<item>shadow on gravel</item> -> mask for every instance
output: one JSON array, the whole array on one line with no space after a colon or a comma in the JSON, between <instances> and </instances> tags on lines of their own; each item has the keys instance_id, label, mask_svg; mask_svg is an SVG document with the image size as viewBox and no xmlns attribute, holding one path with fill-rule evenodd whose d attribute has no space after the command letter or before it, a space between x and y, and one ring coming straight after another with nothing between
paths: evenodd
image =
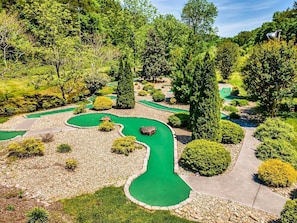
<instances>
[{"instance_id":1,"label":"shadow on gravel","mask_svg":"<svg viewBox=\"0 0 297 223\"><path fill-rule=\"evenodd\" d=\"M290 199L293 199L291 200L296 199L297 199L297 188L295 189L293 189L290 193Z\"/></svg>"},{"instance_id":2,"label":"shadow on gravel","mask_svg":"<svg viewBox=\"0 0 297 223\"><path fill-rule=\"evenodd\" d=\"M264 185L262 181L258 178L258 174L253 174L253 180L257 183L263 185Z\"/></svg>"},{"instance_id":3,"label":"shadow on gravel","mask_svg":"<svg viewBox=\"0 0 297 223\"><path fill-rule=\"evenodd\" d=\"M186 144L190 142L191 140L192 142L192 137L191 136L183 135L176 135L177 142L178 141L182 143L182 144Z\"/></svg>"},{"instance_id":4,"label":"shadow on gravel","mask_svg":"<svg viewBox=\"0 0 297 223\"><path fill-rule=\"evenodd\" d=\"M274 220L270 220L266 223L281 223L281 220L280 219L276 219Z\"/></svg>"}]
</instances>

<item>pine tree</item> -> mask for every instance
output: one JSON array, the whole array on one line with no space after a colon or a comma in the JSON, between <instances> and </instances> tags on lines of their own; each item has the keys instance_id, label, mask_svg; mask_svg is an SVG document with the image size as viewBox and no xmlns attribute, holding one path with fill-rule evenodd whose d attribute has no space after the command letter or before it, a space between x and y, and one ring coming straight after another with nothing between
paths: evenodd
<instances>
[{"instance_id":1,"label":"pine tree","mask_svg":"<svg viewBox=\"0 0 297 223\"><path fill-rule=\"evenodd\" d=\"M119 77L117 91L117 96L116 107L118 108L125 109L129 109L134 108L135 104L135 99L134 90L133 79L130 62L129 61L127 57L128 56L123 56L120 60L119 73Z\"/></svg>"},{"instance_id":2,"label":"pine tree","mask_svg":"<svg viewBox=\"0 0 297 223\"><path fill-rule=\"evenodd\" d=\"M197 61L195 69L192 87L192 93L190 99L190 118L192 130L192 139L205 139L213 141L221 141L220 118L220 106L219 93L213 61L211 59L209 54L207 53L202 63L201 61Z\"/></svg>"},{"instance_id":3,"label":"pine tree","mask_svg":"<svg viewBox=\"0 0 297 223\"><path fill-rule=\"evenodd\" d=\"M170 70L169 64L167 60L166 59L165 46L163 42L161 40L156 34L154 30L153 29L149 31L147 40L145 43L146 47L143 56L143 64L142 77L146 79L150 79L154 80L158 77L162 75L166 75L169 74Z\"/></svg>"}]
</instances>

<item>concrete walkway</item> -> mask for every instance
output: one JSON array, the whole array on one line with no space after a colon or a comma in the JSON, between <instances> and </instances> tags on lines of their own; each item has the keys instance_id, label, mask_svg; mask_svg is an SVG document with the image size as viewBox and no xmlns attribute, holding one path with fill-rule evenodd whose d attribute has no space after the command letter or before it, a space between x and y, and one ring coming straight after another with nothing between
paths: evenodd
<instances>
[{"instance_id":1,"label":"concrete walkway","mask_svg":"<svg viewBox=\"0 0 297 223\"><path fill-rule=\"evenodd\" d=\"M184 181L195 191L213 196L235 201L251 207L265 211L277 215L279 215L287 199L273 192L265 186L256 181L255 175L261 162L255 156L255 150L259 141L252 136L255 128L249 127L244 127L246 133L241 151L237 161L231 173L221 176L212 177L192 176L181 176Z\"/></svg>"}]
</instances>

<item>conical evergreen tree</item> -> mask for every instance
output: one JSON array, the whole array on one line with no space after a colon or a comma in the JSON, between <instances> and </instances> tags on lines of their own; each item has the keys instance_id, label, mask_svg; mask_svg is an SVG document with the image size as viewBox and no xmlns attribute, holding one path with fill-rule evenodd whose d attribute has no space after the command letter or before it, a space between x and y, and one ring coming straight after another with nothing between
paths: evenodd
<instances>
[{"instance_id":1,"label":"conical evergreen tree","mask_svg":"<svg viewBox=\"0 0 297 223\"><path fill-rule=\"evenodd\" d=\"M134 91L133 78L130 63L126 55L120 58L119 75L119 77L117 91L117 96L116 107L118 108L125 109L129 109L134 108L135 104L135 98Z\"/></svg>"},{"instance_id":2,"label":"conical evergreen tree","mask_svg":"<svg viewBox=\"0 0 297 223\"><path fill-rule=\"evenodd\" d=\"M142 77L146 79L150 79L154 80L158 77L162 75L166 75L169 74L170 70L169 64L167 60L166 59L165 46L164 44L159 37L158 37L153 29L151 29L148 33L148 37L145 43L146 46L143 55L143 64Z\"/></svg>"},{"instance_id":3,"label":"conical evergreen tree","mask_svg":"<svg viewBox=\"0 0 297 223\"><path fill-rule=\"evenodd\" d=\"M214 66L214 63L211 59L209 54L207 53L202 63L198 60L195 68L192 89L192 93L190 99L190 118L192 130L192 139L205 139L213 141L221 141L220 118L220 106L219 93Z\"/></svg>"}]
</instances>

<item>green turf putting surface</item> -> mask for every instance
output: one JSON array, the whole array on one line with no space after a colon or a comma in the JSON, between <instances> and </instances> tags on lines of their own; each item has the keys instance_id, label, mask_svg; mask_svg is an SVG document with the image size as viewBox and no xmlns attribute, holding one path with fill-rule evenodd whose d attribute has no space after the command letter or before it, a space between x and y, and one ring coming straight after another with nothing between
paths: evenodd
<instances>
[{"instance_id":1,"label":"green turf putting surface","mask_svg":"<svg viewBox=\"0 0 297 223\"><path fill-rule=\"evenodd\" d=\"M152 206L168 206L175 205L187 199L191 189L179 176L174 173L174 139L171 131L168 126L158 121L146 118L124 117L119 117L114 115L103 113L99 113L95 114L87 114L76 116L71 118L66 122L72 125L83 127L87 127L98 126L102 117L109 116L113 122L124 125L123 134L130 137L132 135L136 137L138 141L145 143L151 148L151 151L146 172L134 180L130 186L129 190L131 195L137 200ZM157 130L153 136L142 135L138 129L143 126L156 126Z\"/></svg>"},{"instance_id":2,"label":"green turf putting surface","mask_svg":"<svg viewBox=\"0 0 297 223\"><path fill-rule=\"evenodd\" d=\"M223 88L218 92L220 93L220 97L225 100L228 101L229 99L229 101L234 99L234 96L231 95L232 89L230 88Z\"/></svg>"},{"instance_id":3,"label":"green turf putting surface","mask_svg":"<svg viewBox=\"0 0 297 223\"><path fill-rule=\"evenodd\" d=\"M6 131L0 130L0 141L3 140L7 140L12 139L18 136L22 136L27 132L25 131Z\"/></svg>"},{"instance_id":4,"label":"green turf putting surface","mask_svg":"<svg viewBox=\"0 0 297 223\"><path fill-rule=\"evenodd\" d=\"M188 110L180 109L169 107L162 105L159 104L151 101L143 100L139 100L141 101L137 101L140 103L156 109L162 110L175 113L178 112L188 112Z\"/></svg>"}]
</instances>

